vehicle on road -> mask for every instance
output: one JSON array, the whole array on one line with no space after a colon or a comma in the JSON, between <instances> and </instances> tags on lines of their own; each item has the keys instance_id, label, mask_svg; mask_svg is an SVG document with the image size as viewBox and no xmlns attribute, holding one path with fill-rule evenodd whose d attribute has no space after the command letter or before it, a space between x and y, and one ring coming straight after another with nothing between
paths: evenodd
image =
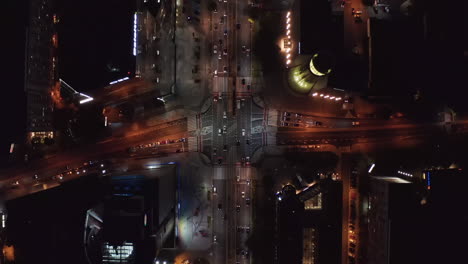
<instances>
[{"instance_id":1,"label":"vehicle on road","mask_svg":"<svg viewBox=\"0 0 468 264\"><path fill-rule=\"evenodd\" d=\"M225 145L224 144L223 151L227 151L228 147L229 146Z\"/></svg>"},{"instance_id":2,"label":"vehicle on road","mask_svg":"<svg viewBox=\"0 0 468 264\"><path fill-rule=\"evenodd\" d=\"M222 131L220 127L218 130L218 136L222 136Z\"/></svg>"},{"instance_id":3,"label":"vehicle on road","mask_svg":"<svg viewBox=\"0 0 468 264\"><path fill-rule=\"evenodd\" d=\"M250 204L250 198L246 198L246 205L249 206Z\"/></svg>"},{"instance_id":4,"label":"vehicle on road","mask_svg":"<svg viewBox=\"0 0 468 264\"><path fill-rule=\"evenodd\" d=\"M222 204L220 203L219 202L217 208L218 206L218 210L222 210Z\"/></svg>"},{"instance_id":5,"label":"vehicle on road","mask_svg":"<svg viewBox=\"0 0 468 264\"><path fill-rule=\"evenodd\" d=\"M245 192L243 190L241 193L241 197L244 198L245 198Z\"/></svg>"},{"instance_id":6,"label":"vehicle on road","mask_svg":"<svg viewBox=\"0 0 468 264\"><path fill-rule=\"evenodd\" d=\"M213 237L213 243L216 244L217 242L217 238L215 234Z\"/></svg>"},{"instance_id":7,"label":"vehicle on road","mask_svg":"<svg viewBox=\"0 0 468 264\"><path fill-rule=\"evenodd\" d=\"M240 212L240 205L237 205L236 208L236 212Z\"/></svg>"},{"instance_id":8,"label":"vehicle on road","mask_svg":"<svg viewBox=\"0 0 468 264\"><path fill-rule=\"evenodd\" d=\"M242 136L245 136L245 128L243 128L242 131Z\"/></svg>"},{"instance_id":9,"label":"vehicle on road","mask_svg":"<svg viewBox=\"0 0 468 264\"><path fill-rule=\"evenodd\" d=\"M225 110L223 113L223 118L226 119L227 118L227 114Z\"/></svg>"}]
</instances>

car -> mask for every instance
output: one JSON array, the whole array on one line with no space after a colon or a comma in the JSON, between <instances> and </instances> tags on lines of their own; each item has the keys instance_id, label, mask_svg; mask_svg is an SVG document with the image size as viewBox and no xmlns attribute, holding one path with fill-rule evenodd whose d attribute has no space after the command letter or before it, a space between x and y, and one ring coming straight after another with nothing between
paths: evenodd
<instances>
[{"instance_id":1,"label":"car","mask_svg":"<svg viewBox=\"0 0 468 264\"><path fill-rule=\"evenodd\" d=\"M242 52L246 52L246 46L244 44L242 47Z\"/></svg>"},{"instance_id":2,"label":"car","mask_svg":"<svg viewBox=\"0 0 468 264\"><path fill-rule=\"evenodd\" d=\"M217 188L214 186L212 186L214 196L215 195L217 194Z\"/></svg>"},{"instance_id":3,"label":"car","mask_svg":"<svg viewBox=\"0 0 468 264\"><path fill-rule=\"evenodd\" d=\"M384 10L386 13L390 13L390 7L388 6L384 6Z\"/></svg>"},{"instance_id":4,"label":"car","mask_svg":"<svg viewBox=\"0 0 468 264\"><path fill-rule=\"evenodd\" d=\"M218 136L221 136L222 135L222 131L220 127L218 130Z\"/></svg>"},{"instance_id":5,"label":"car","mask_svg":"<svg viewBox=\"0 0 468 264\"><path fill-rule=\"evenodd\" d=\"M359 121L353 121L352 124L353 126L357 126L361 124L360 123Z\"/></svg>"},{"instance_id":6,"label":"car","mask_svg":"<svg viewBox=\"0 0 468 264\"><path fill-rule=\"evenodd\" d=\"M214 77L217 77L218 71L216 69L214 72Z\"/></svg>"},{"instance_id":7,"label":"car","mask_svg":"<svg viewBox=\"0 0 468 264\"><path fill-rule=\"evenodd\" d=\"M218 23L223 24L224 22L224 16L221 16L220 18L220 22Z\"/></svg>"},{"instance_id":8,"label":"car","mask_svg":"<svg viewBox=\"0 0 468 264\"><path fill-rule=\"evenodd\" d=\"M246 139L246 144L249 145L250 145L250 143L249 139Z\"/></svg>"},{"instance_id":9,"label":"car","mask_svg":"<svg viewBox=\"0 0 468 264\"><path fill-rule=\"evenodd\" d=\"M228 147L229 146L225 145L224 144L223 151L227 151Z\"/></svg>"},{"instance_id":10,"label":"car","mask_svg":"<svg viewBox=\"0 0 468 264\"><path fill-rule=\"evenodd\" d=\"M228 69L227 65L226 67L225 65L223 68L224 73L227 73Z\"/></svg>"},{"instance_id":11,"label":"car","mask_svg":"<svg viewBox=\"0 0 468 264\"><path fill-rule=\"evenodd\" d=\"M240 205L237 205L236 208L236 212L240 212Z\"/></svg>"},{"instance_id":12,"label":"car","mask_svg":"<svg viewBox=\"0 0 468 264\"><path fill-rule=\"evenodd\" d=\"M246 162L250 162L250 157L248 155L246 158Z\"/></svg>"},{"instance_id":13,"label":"car","mask_svg":"<svg viewBox=\"0 0 468 264\"><path fill-rule=\"evenodd\" d=\"M241 193L241 197L244 198L245 198L245 192L243 190Z\"/></svg>"},{"instance_id":14,"label":"car","mask_svg":"<svg viewBox=\"0 0 468 264\"><path fill-rule=\"evenodd\" d=\"M37 180L38 179L38 175L36 173L33 177L34 180Z\"/></svg>"},{"instance_id":15,"label":"car","mask_svg":"<svg viewBox=\"0 0 468 264\"><path fill-rule=\"evenodd\" d=\"M221 53L219 53L218 58L220 61L222 58L222 57Z\"/></svg>"},{"instance_id":16,"label":"car","mask_svg":"<svg viewBox=\"0 0 468 264\"><path fill-rule=\"evenodd\" d=\"M226 28L224 31L224 36L227 37L228 32Z\"/></svg>"},{"instance_id":17,"label":"car","mask_svg":"<svg viewBox=\"0 0 468 264\"><path fill-rule=\"evenodd\" d=\"M237 30L238 29L239 30L241 26L238 22L236 25Z\"/></svg>"},{"instance_id":18,"label":"car","mask_svg":"<svg viewBox=\"0 0 468 264\"><path fill-rule=\"evenodd\" d=\"M240 146L240 141L241 140L237 139L236 144L238 146Z\"/></svg>"},{"instance_id":19,"label":"car","mask_svg":"<svg viewBox=\"0 0 468 264\"><path fill-rule=\"evenodd\" d=\"M213 237L213 243L216 244L217 242L217 238L215 234Z\"/></svg>"},{"instance_id":20,"label":"car","mask_svg":"<svg viewBox=\"0 0 468 264\"><path fill-rule=\"evenodd\" d=\"M227 118L227 114L225 110L223 113L223 118L226 119Z\"/></svg>"},{"instance_id":21,"label":"car","mask_svg":"<svg viewBox=\"0 0 468 264\"><path fill-rule=\"evenodd\" d=\"M345 5L345 1L343 1L345 0L341 1L341 6L343 9Z\"/></svg>"},{"instance_id":22,"label":"car","mask_svg":"<svg viewBox=\"0 0 468 264\"><path fill-rule=\"evenodd\" d=\"M250 185L250 179L247 179L246 183L247 181L247 185Z\"/></svg>"},{"instance_id":23,"label":"car","mask_svg":"<svg viewBox=\"0 0 468 264\"><path fill-rule=\"evenodd\" d=\"M240 175L236 175L238 176L236 178L238 183L240 180Z\"/></svg>"},{"instance_id":24,"label":"car","mask_svg":"<svg viewBox=\"0 0 468 264\"><path fill-rule=\"evenodd\" d=\"M246 229L245 227L246 233L250 233L250 227L246 227Z\"/></svg>"},{"instance_id":25,"label":"car","mask_svg":"<svg viewBox=\"0 0 468 264\"><path fill-rule=\"evenodd\" d=\"M226 47L223 51L223 54L225 55L229 54L227 53L227 49Z\"/></svg>"},{"instance_id":26,"label":"car","mask_svg":"<svg viewBox=\"0 0 468 264\"><path fill-rule=\"evenodd\" d=\"M221 165L223 161L222 158L219 157L218 160L218 164Z\"/></svg>"},{"instance_id":27,"label":"car","mask_svg":"<svg viewBox=\"0 0 468 264\"><path fill-rule=\"evenodd\" d=\"M246 198L246 205L249 206L250 204L250 198Z\"/></svg>"},{"instance_id":28,"label":"car","mask_svg":"<svg viewBox=\"0 0 468 264\"><path fill-rule=\"evenodd\" d=\"M222 210L222 204L220 203L219 202L217 208L218 206L218 210Z\"/></svg>"},{"instance_id":29,"label":"car","mask_svg":"<svg viewBox=\"0 0 468 264\"><path fill-rule=\"evenodd\" d=\"M241 85L245 85L246 82L245 79L242 79L241 83L243 84Z\"/></svg>"},{"instance_id":30,"label":"car","mask_svg":"<svg viewBox=\"0 0 468 264\"><path fill-rule=\"evenodd\" d=\"M242 128L242 136L245 136L245 128Z\"/></svg>"},{"instance_id":31,"label":"car","mask_svg":"<svg viewBox=\"0 0 468 264\"><path fill-rule=\"evenodd\" d=\"M227 127L225 124L223 127L223 132L224 134L227 133Z\"/></svg>"}]
</instances>

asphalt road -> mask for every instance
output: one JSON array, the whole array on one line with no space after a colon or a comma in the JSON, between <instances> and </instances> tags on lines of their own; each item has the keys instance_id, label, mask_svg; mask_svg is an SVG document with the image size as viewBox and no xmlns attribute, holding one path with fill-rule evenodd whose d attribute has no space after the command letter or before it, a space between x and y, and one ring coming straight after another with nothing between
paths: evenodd
<instances>
[{"instance_id":1,"label":"asphalt road","mask_svg":"<svg viewBox=\"0 0 468 264\"><path fill-rule=\"evenodd\" d=\"M134 134L130 133L121 137L113 137L97 143L93 145L87 145L55 155L45 159L31 161L26 167L20 168L10 169L2 171L3 178L0 183L1 189L5 188L16 197L18 195L28 194L29 190L26 187L22 188L24 184L32 184L34 175L38 175L39 179L46 179L47 182L53 176L64 172L67 166L71 168L79 166L85 162L91 160L109 159L129 156L127 149L132 146L170 139L178 139L186 136L187 126L187 122L184 121L176 125L157 129L153 128L143 129ZM19 186L11 185L17 181L19 182ZM15 175L15 177L7 177L11 175Z\"/></svg>"}]
</instances>

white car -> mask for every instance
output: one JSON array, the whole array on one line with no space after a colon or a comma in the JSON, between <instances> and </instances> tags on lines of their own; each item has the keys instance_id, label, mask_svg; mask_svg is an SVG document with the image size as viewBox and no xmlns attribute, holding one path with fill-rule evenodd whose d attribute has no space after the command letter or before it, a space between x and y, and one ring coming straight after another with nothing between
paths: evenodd
<instances>
[{"instance_id":1,"label":"white car","mask_svg":"<svg viewBox=\"0 0 468 264\"><path fill-rule=\"evenodd\" d=\"M227 133L227 127L225 124L223 127L223 133Z\"/></svg>"},{"instance_id":2,"label":"white car","mask_svg":"<svg viewBox=\"0 0 468 264\"><path fill-rule=\"evenodd\" d=\"M221 136L222 135L222 131L220 127L218 130L218 136Z\"/></svg>"},{"instance_id":3,"label":"white car","mask_svg":"<svg viewBox=\"0 0 468 264\"><path fill-rule=\"evenodd\" d=\"M213 48L213 53L216 54L217 52L217 45L214 45Z\"/></svg>"},{"instance_id":4,"label":"white car","mask_svg":"<svg viewBox=\"0 0 468 264\"><path fill-rule=\"evenodd\" d=\"M223 113L223 118L226 119L227 118L227 114L225 110Z\"/></svg>"},{"instance_id":5,"label":"white car","mask_svg":"<svg viewBox=\"0 0 468 264\"><path fill-rule=\"evenodd\" d=\"M242 136L245 136L245 129L243 127L242 132Z\"/></svg>"},{"instance_id":6,"label":"white car","mask_svg":"<svg viewBox=\"0 0 468 264\"><path fill-rule=\"evenodd\" d=\"M242 198L245 198L245 192L243 190L241 193Z\"/></svg>"},{"instance_id":7,"label":"white car","mask_svg":"<svg viewBox=\"0 0 468 264\"><path fill-rule=\"evenodd\" d=\"M221 53L219 53L218 58L220 61L222 58L222 57Z\"/></svg>"},{"instance_id":8,"label":"white car","mask_svg":"<svg viewBox=\"0 0 468 264\"><path fill-rule=\"evenodd\" d=\"M213 237L213 243L216 244L217 242L217 238L215 234Z\"/></svg>"}]
</instances>

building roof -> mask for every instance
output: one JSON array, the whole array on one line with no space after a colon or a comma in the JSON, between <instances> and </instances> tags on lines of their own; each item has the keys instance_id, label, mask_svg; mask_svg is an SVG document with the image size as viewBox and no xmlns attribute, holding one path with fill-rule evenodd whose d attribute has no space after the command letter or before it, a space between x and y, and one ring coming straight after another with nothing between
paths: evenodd
<instances>
[{"instance_id":1,"label":"building roof","mask_svg":"<svg viewBox=\"0 0 468 264\"><path fill-rule=\"evenodd\" d=\"M398 177L388 176L374 176L371 178L378 180L384 181L389 183L402 184L406 184L411 183L411 182Z\"/></svg>"}]
</instances>

